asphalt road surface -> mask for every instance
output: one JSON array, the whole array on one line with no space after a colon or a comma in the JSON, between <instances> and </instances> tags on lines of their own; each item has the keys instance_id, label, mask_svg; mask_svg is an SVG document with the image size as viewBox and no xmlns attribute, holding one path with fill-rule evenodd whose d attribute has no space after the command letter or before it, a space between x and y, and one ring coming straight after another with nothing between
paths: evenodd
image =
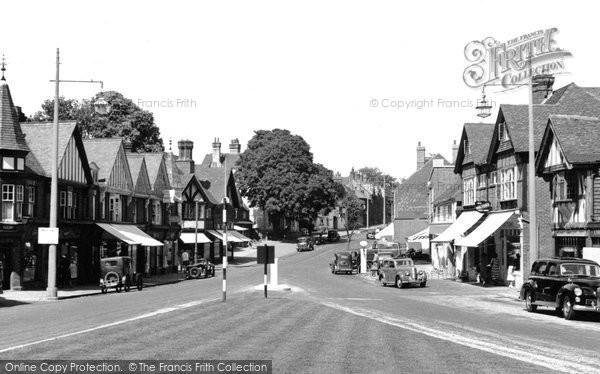
<instances>
[{"instance_id":1,"label":"asphalt road surface","mask_svg":"<svg viewBox=\"0 0 600 374\"><path fill-rule=\"evenodd\" d=\"M51 303L24 304L0 309L0 359L106 359L273 360L274 372L355 373L378 372L478 372L507 373L566 372L587 373L600 372L600 319L594 315L575 321L565 321L549 310L533 314L525 311L522 303L490 294L486 289L451 281L430 280L425 288L406 288L384 287L367 277L356 275L332 275L327 267L335 251L346 249L346 243L321 245L311 252L293 253L280 259L279 280L292 287L292 291L270 292L268 300L255 287L263 282L263 266L228 269L228 300L222 303L220 272L215 278L189 281L120 294L112 293Z\"/></svg>"}]
</instances>

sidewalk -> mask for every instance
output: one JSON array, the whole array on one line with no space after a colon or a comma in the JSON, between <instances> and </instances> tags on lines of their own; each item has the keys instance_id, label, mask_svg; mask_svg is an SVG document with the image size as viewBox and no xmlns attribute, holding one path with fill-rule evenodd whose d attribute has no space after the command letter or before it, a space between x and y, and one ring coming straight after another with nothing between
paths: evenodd
<instances>
[{"instance_id":1,"label":"sidewalk","mask_svg":"<svg viewBox=\"0 0 600 374\"><path fill-rule=\"evenodd\" d=\"M41 289L36 289L16 291L6 290L0 296L0 308L5 303L10 303L19 302L23 303L42 302L46 302L46 288ZM88 296L93 295L101 294L100 286L95 285L77 285L72 288L58 288L57 295L59 300ZM243 247L238 249L234 253L234 259L228 261L228 267L247 267L256 265L256 248L248 247ZM144 277L144 288L176 283L185 280L183 272ZM296 247L294 243L288 243L273 241L262 242L261 245L274 245L276 248L276 256L281 257L296 251ZM222 270L222 264L215 264L215 270ZM132 290L137 290L132 286Z\"/></svg>"}]
</instances>

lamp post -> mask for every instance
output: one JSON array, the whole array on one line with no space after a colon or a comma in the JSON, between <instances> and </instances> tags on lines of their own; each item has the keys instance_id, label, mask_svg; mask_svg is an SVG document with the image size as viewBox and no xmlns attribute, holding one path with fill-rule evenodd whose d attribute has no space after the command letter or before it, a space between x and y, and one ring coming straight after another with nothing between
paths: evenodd
<instances>
[{"instance_id":1,"label":"lamp post","mask_svg":"<svg viewBox=\"0 0 600 374\"><path fill-rule=\"evenodd\" d=\"M228 263L227 252L228 251L227 244L228 246L227 239L227 205L229 200L228 197L224 197L222 201L223 205L223 231L224 229L223 240L224 252L222 261L223 267L222 293L222 301L225 302L226 300L226 272Z\"/></svg>"},{"instance_id":2,"label":"lamp post","mask_svg":"<svg viewBox=\"0 0 600 374\"><path fill-rule=\"evenodd\" d=\"M529 79L528 84L517 84L499 85L504 87L509 86L527 86L529 90L528 117L528 166L527 170L528 190L527 196L529 215L529 240L530 244L529 253L529 261L537 259L538 255L537 221L536 210L535 173L535 145L534 136L533 113L533 74L531 52L528 57ZM481 112L477 116L484 118L488 117L491 113L491 104L486 100L485 91L485 86L495 86L498 84L483 84L482 99L478 101L476 108Z\"/></svg>"},{"instance_id":3,"label":"lamp post","mask_svg":"<svg viewBox=\"0 0 600 374\"><path fill-rule=\"evenodd\" d=\"M50 207L49 228L57 228L57 209L58 187L58 152L59 130L59 86L60 82L100 83L103 88L103 82L99 81L77 81L65 80L61 81L59 72L60 60L59 48L56 49L56 71L55 80L51 80L55 85L55 92L52 139L51 154L51 180ZM50 243L48 257L48 278L46 296L46 300L57 300L56 273L57 245ZM107 114L110 109L107 102L102 97L93 104L96 111L100 114Z\"/></svg>"}]
</instances>

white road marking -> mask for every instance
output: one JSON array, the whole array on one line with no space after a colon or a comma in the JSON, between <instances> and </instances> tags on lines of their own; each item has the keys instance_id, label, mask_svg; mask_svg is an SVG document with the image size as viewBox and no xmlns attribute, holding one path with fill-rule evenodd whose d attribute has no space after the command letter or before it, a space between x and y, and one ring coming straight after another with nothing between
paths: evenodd
<instances>
[{"instance_id":1,"label":"white road marking","mask_svg":"<svg viewBox=\"0 0 600 374\"><path fill-rule=\"evenodd\" d=\"M491 342L489 338L484 338L460 329L453 331L446 329L437 329L406 319L390 316L377 311L360 308L352 308L329 302L321 302L321 304L342 311L414 332L475 349L548 368L554 370L566 372L591 373L600 373L600 361L593 356L588 356L584 358L580 355L573 357L570 362L564 351L553 351L545 347L538 347L513 341L508 344L500 341L497 343Z\"/></svg>"},{"instance_id":2,"label":"white road marking","mask_svg":"<svg viewBox=\"0 0 600 374\"><path fill-rule=\"evenodd\" d=\"M199 300L171 307L159 309L155 311L130 318L101 325L90 328L56 336L36 341L13 346L0 350L1 353L44 343L70 337L87 333L123 324L140 320L175 311L201 304L207 303L212 301L221 300L216 298L208 299Z\"/></svg>"}]
</instances>

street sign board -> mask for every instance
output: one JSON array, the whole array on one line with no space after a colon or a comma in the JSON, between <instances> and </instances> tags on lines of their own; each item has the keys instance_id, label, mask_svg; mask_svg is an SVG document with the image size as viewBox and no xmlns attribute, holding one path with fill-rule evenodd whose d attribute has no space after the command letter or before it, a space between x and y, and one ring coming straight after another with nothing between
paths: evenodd
<instances>
[{"instance_id":1,"label":"street sign board","mask_svg":"<svg viewBox=\"0 0 600 374\"><path fill-rule=\"evenodd\" d=\"M38 244L58 244L59 233L59 229L57 228L53 228L39 227L38 230Z\"/></svg>"},{"instance_id":2,"label":"street sign board","mask_svg":"<svg viewBox=\"0 0 600 374\"><path fill-rule=\"evenodd\" d=\"M274 257L275 247L273 246L269 246L266 245L262 246L258 246L257 249L257 263L260 264L272 264L274 263L275 255Z\"/></svg>"}]
</instances>

